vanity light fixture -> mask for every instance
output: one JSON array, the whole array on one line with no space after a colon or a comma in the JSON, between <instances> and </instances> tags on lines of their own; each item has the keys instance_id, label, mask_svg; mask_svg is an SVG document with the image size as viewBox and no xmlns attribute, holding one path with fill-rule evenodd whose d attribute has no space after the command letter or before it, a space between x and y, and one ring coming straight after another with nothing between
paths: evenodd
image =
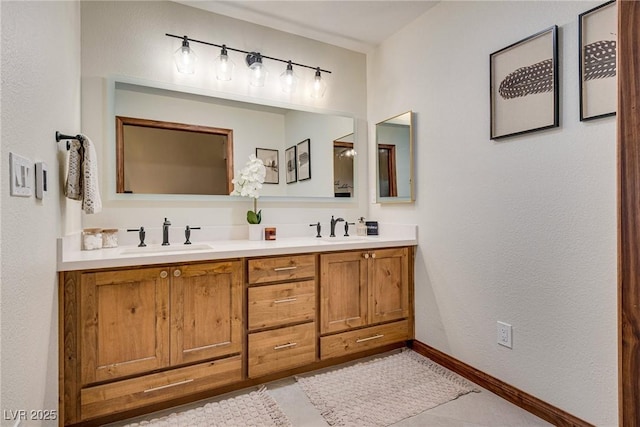
<instances>
[{"instance_id":1,"label":"vanity light fixture","mask_svg":"<svg viewBox=\"0 0 640 427\"><path fill-rule=\"evenodd\" d=\"M291 93L295 92L297 84L298 78L294 72L292 66L292 62L289 60L285 71L280 75L280 79L282 87L283 92L287 93Z\"/></svg>"},{"instance_id":2,"label":"vanity light fixture","mask_svg":"<svg viewBox=\"0 0 640 427\"><path fill-rule=\"evenodd\" d=\"M229 58L228 51L232 51L246 54L245 61L250 71L250 85L259 87L264 86L268 72L262 60L267 59L282 62L287 64L285 71L280 76L280 81L282 85L282 90L286 93L294 93L299 79L293 69L294 66L315 70L315 75L311 83L311 97L320 98L324 96L327 86L326 81L322 79L321 73L331 73L331 71L282 59L263 55L258 52L251 52L226 46L189 38L188 36L179 36L166 33L167 37L182 39L182 46L173 54L179 72L190 74L195 72L196 55L190 47L188 42L193 42L221 48L221 54L213 61L217 79L221 81L231 80L235 66L234 62Z\"/></svg>"},{"instance_id":3,"label":"vanity light fixture","mask_svg":"<svg viewBox=\"0 0 640 427\"><path fill-rule=\"evenodd\" d=\"M174 58L178 71L182 73L189 74L193 74L195 71L195 63L197 59L195 52L190 48L189 43L187 36L183 36L182 46L176 50L174 54Z\"/></svg>"},{"instance_id":4,"label":"vanity light fixture","mask_svg":"<svg viewBox=\"0 0 640 427\"><path fill-rule=\"evenodd\" d=\"M214 66L216 73L216 79L223 81L230 81L232 78L234 68L235 70L235 65L234 61L229 58L227 50L226 45L222 45L221 53L214 61Z\"/></svg>"}]
</instances>

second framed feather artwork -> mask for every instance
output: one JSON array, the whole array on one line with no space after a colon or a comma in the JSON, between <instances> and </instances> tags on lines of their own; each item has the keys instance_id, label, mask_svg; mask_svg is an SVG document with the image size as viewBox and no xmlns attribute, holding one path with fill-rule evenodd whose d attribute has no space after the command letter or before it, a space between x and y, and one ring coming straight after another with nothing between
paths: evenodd
<instances>
[{"instance_id":1,"label":"second framed feather artwork","mask_svg":"<svg viewBox=\"0 0 640 427\"><path fill-rule=\"evenodd\" d=\"M580 94L580 120L582 121L616 115L617 98L616 58L617 40L617 3L613 0L585 12L579 15L579 32Z\"/></svg>"},{"instance_id":2,"label":"second framed feather artwork","mask_svg":"<svg viewBox=\"0 0 640 427\"><path fill-rule=\"evenodd\" d=\"M490 55L490 138L494 140L559 126L559 96L557 26L551 27L495 52Z\"/></svg>"}]
</instances>

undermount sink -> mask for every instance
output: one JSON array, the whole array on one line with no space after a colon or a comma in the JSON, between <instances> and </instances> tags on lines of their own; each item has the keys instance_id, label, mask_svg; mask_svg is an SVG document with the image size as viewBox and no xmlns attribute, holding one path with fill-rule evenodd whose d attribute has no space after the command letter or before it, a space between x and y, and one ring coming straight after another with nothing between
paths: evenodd
<instances>
[{"instance_id":1,"label":"undermount sink","mask_svg":"<svg viewBox=\"0 0 640 427\"><path fill-rule=\"evenodd\" d=\"M170 245L166 246L156 245L152 245L144 247L132 247L122 248L120 251L121 254L159 254L173 252L187 252L204 250L208 250L212 249L212 246L208 244L197 244L185 245L179 244L181 245Z\"/></svg>"}]
</instances>

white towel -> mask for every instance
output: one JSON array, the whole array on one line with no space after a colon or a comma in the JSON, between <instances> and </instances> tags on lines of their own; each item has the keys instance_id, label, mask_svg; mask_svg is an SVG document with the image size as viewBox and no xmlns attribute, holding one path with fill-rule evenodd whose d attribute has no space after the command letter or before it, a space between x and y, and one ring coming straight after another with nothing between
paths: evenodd
<instances>
[{"instance_id":1,"label":"white towel","mask_svg":"<svg viewBox=\"0 0 640 427\"><path fill-rule=\"evenodd\" d=\"M76 140L72 140L69 145L69 153L67 177L64 192L67 197L73 200L82 200L82 182L81 178L82 174L82 146L80 142Z\"/></svg>"},{"instance_id":2,"label":"white towel","mask_svg":"<svg viewBox=\"0 0 640 427\"><path fill-rule=\"evenodd\" d=\"M78 135L79 141L73 141L70 148L69 163L69 168L65 190L66 196L74 200L82 200L82 209L88 214L92 214L99 213L102 208L101 198L99 193L98 170L98 158L93 144L89 138L84 135Z\"/></svg>"}]
</instances>

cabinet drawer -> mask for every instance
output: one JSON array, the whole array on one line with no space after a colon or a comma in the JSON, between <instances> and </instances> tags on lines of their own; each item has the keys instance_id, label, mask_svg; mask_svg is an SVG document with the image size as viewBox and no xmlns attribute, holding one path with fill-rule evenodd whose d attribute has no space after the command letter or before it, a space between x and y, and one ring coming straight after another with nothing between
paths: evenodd
<instances>
[{"instance_id":1,"label":"cabinet drawer","mask_svg":"<svg viewBox=\"0 0 640 427\"><path fill-rule=\"evenodd\" d=\"M268 331L249 334L248 343L249 352L248 371L249 377L256 378L270 373L277 372L311 363L315 361L316 352L315 323L309 323Z\"/></svg>"},{"instance_id":2,"label":"cabinet drawer","mask_svg":"<svg viewBox=\"0 0 640 427\"><path fill-rule=\"evenodd\" d=\"M312 320L315 318L315 307L316 303L315 292L315 280L280 284L249 288L248 293L248 330L253 330L262 328Z\"/></svg>"},{"instance_id":3,"label":"cabinet drawer","mask_svg":"<svg viewBox=\"0 0 640 427\"><path fill-rule=\"evenodd\" d=\"M256 284L307 278L311 278L315 276L315 255L298 255L296 256L287 256L256 259L252 259L248 261L248 279L250 284Z\"/></svg>"},{"instance_id":4,"label":"cabinet drawer","mask_svg":"<svg viewBox=\"0 0 640 427\"><path fill-rule=\"evenodd\" d=\"M81 390L81 416L83 420L126 410L218 387L242 380L242 360L240 355L219 360L145 376L92 387Z\"/></svg>"},{"instance_id":5,"label":"cabinet drawer","mask_svg":"<svg viewBox=\"0 0 640 427\"><path fill-rule=\"evenodd\" d=\"M320 338L321 358L322 360L354 353L377 347L399 342L409 339L409 325L408 320L403 320L397 322L365 328Z\"/></svg>"}]
</instances>

